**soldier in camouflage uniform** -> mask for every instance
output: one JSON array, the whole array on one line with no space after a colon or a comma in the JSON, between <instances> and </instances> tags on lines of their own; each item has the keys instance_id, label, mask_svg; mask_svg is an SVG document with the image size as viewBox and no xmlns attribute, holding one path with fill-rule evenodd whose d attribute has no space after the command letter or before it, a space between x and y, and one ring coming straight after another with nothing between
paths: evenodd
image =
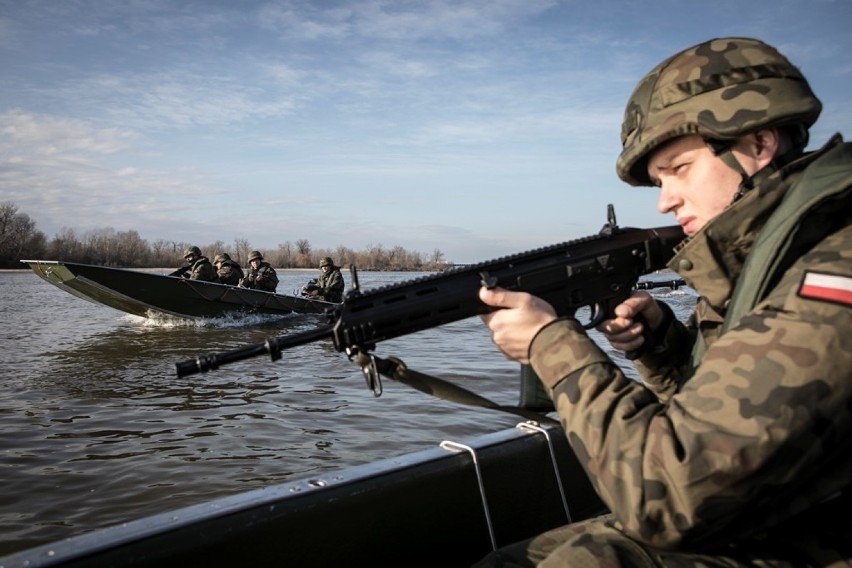
<instances>
[{"instance_id":1,"label":"soldier in camouflage uniform","mask_svg":"<svg viewBox=\"0 0 852 568\"><path fill-rule=\"evenodd\" d=\"M320 262L320 266L321 274L319 278L311 280L302 290L302 295L315 299L336 303L342 302L345 285L343 277L339 267L335 266L331 257L324 257Z\"/></svg>"},{"instance_id":2,"label":"soldier in camouflage uniform","mask_svg":"<svg viewBox=\"0 0 852 568\"><path fill-rule=\"evenodd\" d=\"M249 267L246 275L240 281L240 286L247 288L253 288L273 292L276 290L279 280L276 272L271 265L263 260L263 257L259 251L252 251L248 257Z\"/></svg>"},{"instance_id":3,"label":"soldier in camouflage uniform","mask_svg":"<svg viewBox=\"0 0 852 568\"><path fill-rule=\"evenodd\" d=\"M219 253L214 259L213 263L217 271L218 278L221 283L235 286L239 285L241 279L244 278L244 273L239 264L231 259L228 253Z\"/></svg>"},{"instance_id":4,"label":"soldier in camouflage uniform","mask_svg":"<svg viewBox=\"0 0 852 568\"><path fill-rule=\"evenodd\" d=\"M215 269L207 257L203 256L198 246L189 246L184 251L184 258L188 264L188 270L182 271L181 276L194 280L213 282L218 282L218 277Z\"/></svg>"},{"instance_id":5,"label":"soldier in camouflage uniform","mask_svg":"<svg viewBox=\"0 0 852 568\"><path fill-rule=\"evenodd\" d=\"M573 318L557 318L549 304L526 293L481 289L480 298L489 305L506 308L483 316L499 349L510 358L530 364L551 396L569 440L610 514L559 528L486 557L482 565L601 566L849 566L852 562L852 291L852 148L837 133L821 149L805 153L809 130L822 108L800 71L771 46L749 38L725 38L698 44L665 60L638 84L626 108L617 173L629 185L659 187L658 210L673 214L687 236L669 263L701 297L687 323L678 322L669 307L640 291L615 309L615 316L598 327L619 350L644 349L635 363L642 381L631 381ZM643 338L640 313L652 333Z\"/></svg>"}]
</instances>

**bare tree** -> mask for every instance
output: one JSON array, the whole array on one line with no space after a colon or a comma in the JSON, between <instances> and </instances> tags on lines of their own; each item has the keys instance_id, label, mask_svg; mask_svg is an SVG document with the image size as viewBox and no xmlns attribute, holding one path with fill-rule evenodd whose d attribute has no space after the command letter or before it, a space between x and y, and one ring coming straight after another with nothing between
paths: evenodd
<instances>
[{"instance_id":1,"label":"bare tree","mask_svg":"<svg viewBox=\"0 0 852 568\"><path fill-rule=\"evenodd\" d=\"M354 251L342 245L339 245L336 250L335 253L336 258L335 261L336 264L343 267L350 266L355 263L356 256Z\"/></svg>"},{"instance_id":2,"label":"bare tree","mask_svg":"<svg viewBox=\"0 0 852 568\"><path fill-rule=\"evenodd\" d=\"M293 244L287 241L279 244L274 257L275 261L274 265L283 268L290 268L294 266L293 255Z\"/></svg>"},{"instance_id":3,"label":"bare tree","mask_svg":"<svg viewBox=\"0 0 852 568\"><path fill-rule=\"evenodd\" d=\"M5 248L6 244L12 240L14 231L15 219L18 215L18 208L11 202L0 203L0 249Z\"/></svg>"},{"instance_id":4,"label":"bare tree","mask_svg":"<svg viewBox=\"0 0 852 568\"><path fill-rule=\"evenodd\" d=\"M120 232L115 235L115 257L117 266L136 267L142 267L150 265L150 248L147 241L141 238L137 231L132 230L124 232Z\"/></svg>"},{"instance_id":5,"label":"bare tree","mask_svg":"<svg viewBox=\"0 0 852 568\"><path fill-rule=\"evenodd\" d=\"M231 259L243 266L247 265L247 260L248 256L251 251L251 247L249 241L243 238L237 238L234 242L234 252Z\"/></svg>"},{"instance_id":6,"label":"bare tree","mask_svg":"<svg viewBox=\"0 0 852 568\"><path fill-rule=\"evenodd\" d=\"M308 239L298 239L295 243L297 253L296 266L302 268L310 267L314 265L311 255L312 248Z\"/></svg>"},{"instance_id":7,"label":"bare tree","mask_svg":"<svg viewBox=\"0 0 852 568\"><path fill-rule=\"evenodd\" d=\"M414 270L422 270L424 264L422 256L420 252L414 251L409 254L408 266L409 266Z\"/></svg>"},{"instance_id":8,"label":"bare tree","mask_svg":"<svg viewBox=\"0 0 852 568\"><path fill-rule=\"evenodd\" d=\"M298 239L295 244L298 254L302 255L306 255L306 256L310 254L312 248L308 239Z\"/></svg>"},{"instance_id":9,"label":"bare tree","mask_svg":"<svg viewBox=\"0 0 852 568\"><path fill-rule=\"evenodd\" d=\"M49 256L58 260L81 260L82 256L82 245L74 230L70 228L64 227L57 233L48 245Z\"/></svg>"},{"instance_id":10,"label":"bare tree","mask_svg":"<svg viewBox=\"0 0 852 568\"><path fill-rule=\"evenodd\" d=\"M215 256L220 253L225 252L230 254L225 245L223 241L218 240L206 246L202 251L204 254L206 256L212 261Z\"/></svg>"},{"instance_id":11,"label":"bare tree","mask_svg":"<svg viewBox=\"0 0 852 568\"><path fill-rule=\"evenodd\" d=\"M368 257L368 267L372 270L385 270L388 265L387 255L381 243L374 245L368 245L368 249L367 253Z\"/></svg>"},{"instance_id":12,"label":"bare tree","mask_svg":"<svg viewBox=\"0 0 852 568\"><path fill-rule=\"evenodd\" d=\"M45 235L40 231L34 231L30 237L24 245L24 248L18 256L20 260L25 259L38 259L45 258L45 254L47 249L47 240ZM13 267L19 267L19 263L14 263Z\"/></svg>"},{"instance_id":13,"label":"bare tree","mask_svg":"<svg viewBox=\"0 0 852 568\"><path fill-rule=\"evenodd\" d=\"M27 214L19 212L17 207L11 202L2 202L0 206L0 266L17 268L22 255L33 256L38 255L38 250L24 252L28 246L35 246L36 242L45 240L43 234L35 230L35 223Z\"/></svg>"}]
</instances>

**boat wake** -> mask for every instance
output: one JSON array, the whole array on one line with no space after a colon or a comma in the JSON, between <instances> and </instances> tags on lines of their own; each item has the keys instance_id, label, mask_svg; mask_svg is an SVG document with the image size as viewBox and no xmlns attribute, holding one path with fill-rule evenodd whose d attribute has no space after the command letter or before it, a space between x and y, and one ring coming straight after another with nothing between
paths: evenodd
<instances>
[{"instance_id":1,"label":"boat wake","mask_svg":"<svg viewBox=\"0 0 852 568\"><path fill-rule=\"evenodd\" d=\"M143 317L127 314L122 316L123 321L144 327L165 328L236 328L268 326L303 315L292 313L282 315L235 313L215 317L190 319L173 316L150 310L147 316Z\"/></svg>"}]
</instances>

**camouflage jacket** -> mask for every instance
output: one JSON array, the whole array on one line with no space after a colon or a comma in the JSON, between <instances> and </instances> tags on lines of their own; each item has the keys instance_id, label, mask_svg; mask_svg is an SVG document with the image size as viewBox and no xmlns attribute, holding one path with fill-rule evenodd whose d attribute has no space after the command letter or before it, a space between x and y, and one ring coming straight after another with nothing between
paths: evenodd
<instances>
[{"instance_id":1,"label":"camouflage jacket","mask_svg":"<svg viewBox=\"0 0 852 568\"><path fill-rule=\"evenodd\" d=\"M187 276L189 279L212 282L219 282L215 268L207 257L200 256L193 263Z\"/></svg>"},{"instance_id":2,"label":"camouflage jacket","mask_svg":"<svg viewBox=\"0 0 852 568\"><path fill-rule=\"evenodd\" d=\"M686 325L672 323L661 348L637 362L643 382L629 380L573 319L561 319L543 328L530 345L530 363L550 393L570 442L598 492L624 532L638 541L660 548L687 551L730 550L731 546L751 552L783 555L782 547L802 555L803 565L846 547L843 558L851 556L852 521L818 513L822 507L848 506L852 471L852 314L852 146L834 138L826 148L802 158L771 175L679 247L671 265L702 298ZM778 255L785 261L760 300L735 321L724 322L734 288L762 227L807 171L814 195L790 229L795 238ZM843 181L834 195L820 194L819 185L832 169ZM700 333L706 350L693 362L689 354Z\"/></svg>"},{"instance_id":3,"label":"camouflage jacket","mask_svg":"<svg viewBox=\"0 0 852 568\"><path fill-rule=\"evenodd\" d=\"M237 286L244 277L244 272L238 263L232 260L226 260L221 263L221 265L217 271L219 280L221 283L230 285Z\"/></svg>"},{"instance_id":4,"label":"camouflage jacket","mask_svg":"<svg viewBox=\"0 0 852 568\"><path fill-rule=\"evenodd\" d=\"M325 301L337 303L342 302L345 285L344 280L339 268L335 267L327 273L322 274L316 281L315 285L318 287L318 298Z\"/></svg>"},{"instance_id":5,"label":"camouflage jacket","mask_svg":"<svg viewBox=\"0 0 852 568\"><path fill-rule=\"evenodd\" d=\"M279 280L276 272L268 262L261 262L258 269L249 268L245 276L240 282L240 286L247 288L254 288L271 292L276 290Z\"/></svg>"}]
</instances>

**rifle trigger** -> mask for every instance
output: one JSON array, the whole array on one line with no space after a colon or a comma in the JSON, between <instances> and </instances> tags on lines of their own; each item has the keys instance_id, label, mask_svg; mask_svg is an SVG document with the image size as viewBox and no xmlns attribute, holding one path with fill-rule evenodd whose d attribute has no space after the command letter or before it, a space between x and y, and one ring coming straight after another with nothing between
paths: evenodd
<instances>
[{"instance_id":1,"label":"rifle trigger","mask_svg":"<svg viewBox=\"0 0 852 568\"><path fill-rule=\"evenodd\" d=\"M591 307L591 317L589 322L583 325L583 329L589 330L595 327L599 324L606 319L607 314L605 309L602 308L600 304L596 303Z\"/></svg>"}]
</instances>

